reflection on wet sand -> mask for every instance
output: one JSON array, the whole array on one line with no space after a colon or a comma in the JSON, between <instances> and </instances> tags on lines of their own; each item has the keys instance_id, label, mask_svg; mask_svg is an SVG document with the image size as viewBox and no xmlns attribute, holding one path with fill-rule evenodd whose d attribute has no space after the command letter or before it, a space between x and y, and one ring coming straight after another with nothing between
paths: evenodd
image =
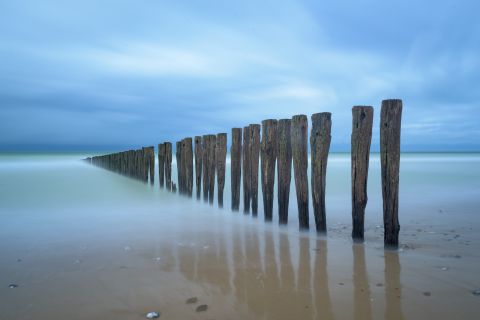
<instances>
[{"instance_id":1,"label":"reflection on wet sand","mask_svg":"<svg viewBox=\"0 0 480 320\"><path fill-rule=\"evenodd\" d=\"M340 293L337 288L332 292L329 286L328 259L328 244L326 240L303 236L295 237L283 232L260 231L254 228L246 227L227 232L223 231L218 234L193 233L182 237L176 250L166 247L163 253L166 257L176 255L173 260L178 262L175 268L166 263L164 271L178 270L190 284L183 287L198 285L202 288L199 293L211 296L220 295L229 303L222 307L253 318L272 319L336 319L331 300L345 301L341 305L342 310L337 310L341 315L351 312L354 319L373 319L372 303L373 299L372 290L375 286L370 283L364 245L352 244L353 265L351 269L353 294L351 300ZM384 291L385 303L385 319L404 319L401 303L400 264L398 253L386 251L384 260L385 270L384 276L385 286L377 285L376 290ZM339 277L339 271L332 267L333 278ZM348 283L340 288L348 288Z\"/></svg>"},{"instance_id":2,"label":"reflection on wet sand","mask_svg":"<svg viewBox=\"0 0 480 320\"><path fill-rule=\"evenodd\" d=\"M366 264L365 257L365 249L363 245L359 244L352 244L353 258L353 273L354 295L354 308L353 312L354 316L354 319L362 320L367 319L372 319L371 302L371 295L368 277Z\"/></svg>"},{"instance_id":3,"label":"reflection on wet sand","mask_svg":"<svg viewBox=\"0 0 480 320\"><path fill-rule=\"evenodd\" d=\"M316 250L314 270L314 282L315 294L316 314L315 319L335 319L332 309L328 280L327 265L327 244L325 240L316 240Z\"/></svg>"},{"instance_id":4,"label":"reflection on wet sand","mask_svg":"<svg viewBox=\"0 0 480 320\"><path fill-rule=\"evenodd\" d=\"M401 266L399 257L398 252L392 251L385 251L385 296L386 302L385 315L385 319L399 320L403 320L404 318L401 302L402 294L402 289L400 279Z\"/></svg>"}]
</instances>

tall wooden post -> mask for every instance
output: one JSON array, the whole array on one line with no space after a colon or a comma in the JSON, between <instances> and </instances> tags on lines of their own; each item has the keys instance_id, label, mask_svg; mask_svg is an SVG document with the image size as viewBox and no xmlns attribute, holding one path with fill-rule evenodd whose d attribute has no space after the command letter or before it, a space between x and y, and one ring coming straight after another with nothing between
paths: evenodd
<instances>
[{"instance_id":1,"label":"tall wooden post","mask_svg":"<svg viewBox=\"0 0 480 320\"><path fill-rule=\"evenodd\" d=\"M270 119L268 120L262 120L261 154L261 178L264 213L265 220L270 222L273 218L273 201L274 193L275 173L275 169L277 150L277 120Z\"/></svg>"},{"instance_id":2,"label":"tall wooden post","mask_svg":"<svg viewBox=\"0 0 480 320\"><path fill-rule=\"evenodd\" d=\"M159 182L160 188L163 188L165 183L165 145L163 142L162 144L158 144L158 164L159 178Z\"/></svg>"},{"instance_id":3,"label":"tall wooden post","mask_svg":"<svg viewBox=\"0 0 480 320\"><path fill-rule=\"evenodd\" d=\"M279 218L279 224L288 224L288 212L291 176L292 157L291 134L291 119L281 119L278 123L278 129L277 127L278 135L277 160L278 188L278 196Z\"/></svg>"},{"instance_id":4,"label":"tall wooden post","mask_svg":"<svg viewBox=\"0 0 480 320\"><path fill-rule=\"evenodd\" d=\"M195 136L195 166L196 188L196 193L197 199L200 199L201 195L201 191L202 185L201 187L202 177L202 165L203 155L202 140L200 136Z\"/></svg>"},{"instance_id":5,"label":"tall wooden post","mask_svg":"<svg viewBox=\"0 0 480 320\"><path fill-rule=\"evenodd\" d=\"M373 108L370 106L354 106L352 109L352 124L351 147L351 162L352 196L352 239L363 241L364 237L364 223L365 209L368 201L367 192L367 186L370 150L372 134L373 114Z\"/></svg>"},{"instance_id":6,"label":"tall wooden post","mask_svg":"<svg viewBox=\"0 0 480 320\"><path fill-rule=\"evenodd\" d=\"M250 134L251 134L249 126L245 126L243 130L243 195L244 209L244 213L250 213L251 189L251 143Z\"/></svg>"},{"instance_id":7,"label":"tall wooden post","mask_svg":"<svg viewBox=\"0 0 480 320\"><path fill-rule=\"evenodd\" d=\"M326 175L328 156L331 139L331 113L327 112L322 113L317 113L312 115L312 127L310 139L311 149L311 177L312 199L317 232L326 232L326 212L325 201Z\"/></svg>"},{"instance_id":8,"label":"tall wooden post","mask_svg":"<svg viewBox=\"0 0 480 320\"><path fill-rule=\"evenodd\" d=\"M188 138L183 139L182 146L183 144L183 153L182 160L184 164L184 172L185 194L192 198L193 190L193 153L192 138L188 137Z\"/></svg>"},{"instance_id":9,"label":"tall wooden post","mask_svg":"<svg viewBox=\"0 0 480 320\"><path fill-rule=\"evenodd\" d=\"M172 145L169 141L164 143L165 147L165 176L166 186L167 190L171 191L172 189L171 171L172 167Z\"/></svg>"},{"instance_id":10,"label":"tall wooden post","mask_svg":"<svg viewBox=\"0 0 480 320\"><path fill-rule=\"evenodd\" d=\"M251 152L250 150L251 162L250 166L251 172L251 185L250 189L251 193L252 215L256 216L258 212L258 180L259 166L260 144L260 124L250 124L250 142Z\"/></svg>"},{"instance_id":11,"label":"tall wooden post","mask_svg":"<svg viewBox=\"0 0 480 320\"><path fill-rule=\"evenodd\" d=\"M308 152L307 148L308 134L308 123L306 115L296 115L292 117L291 134L292 151L295 183L296 190L299 221L299 225L300 229L309 229L309 217L308 194L308 178L307 174L308 166Z\"/></svg>"},{"instance_id":12,"label":"tall wooden post","mask_svg":"<svg viewBox=\"0 0 480 320\"><path fill-rule=\"evenodd\" d=\"M223 208L223 196L224 192L226 163L227 143L227 133L219 133L216 138L215 159L216 165L217 183L218 205L221 208Z\"/></svg>"},{"instance_id":13,"label":"tall wooden post","mask_svg":"<svg viewBox=\"0 0 480 320\"><path fill-rule=\"evenodd\" d=\"M240 195L241 173L241 167L242 145L242 128L232 128L232 142L230 151L231 161L231 205L232 211L238 211L240 204Z\"/></svg>"},{"instance_id":14,"label":"tall wooden post","mask_svg":"<svg viewBox=\"0 0 480 320\"><path fill-rule=\"evenodd\" d=\"M402 109L402 101L397 99L382 100L380 127L380 143L381 163L382 185L383 207L384 227L385 231L384 238L384 245L390 247L398 247L398 235L400 230L400 226L398 218L398 204L399 182L400 150L401 123Z\"/></svg>"}]
</instances>

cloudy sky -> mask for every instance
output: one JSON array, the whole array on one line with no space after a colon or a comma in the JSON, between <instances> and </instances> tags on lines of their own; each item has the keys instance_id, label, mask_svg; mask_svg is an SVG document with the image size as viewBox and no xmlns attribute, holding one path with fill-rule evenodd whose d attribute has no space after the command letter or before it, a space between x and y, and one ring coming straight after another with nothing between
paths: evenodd
<instances>
[{"instance_id":1,"label":"cloudy sky","mask_svg":"<svg viewBox=\"0 0 480 320\"><path fill-rule=\"evenodd\" d=\"M0 2L0 150L118 150L196 135L221 132L269 118L282 118L325 111L332 112L332 151L348 151L351 128L351 106L356 105L372 105L375 109L373 149L378 150L378 128L381 99L400 98L404 101L402 143L403 151L434 150L480 150L480 5L478 0L439 0L435 1L385 0L218 1L108 0L57 1L16 0Z\"/></svg>"}]
</instances>

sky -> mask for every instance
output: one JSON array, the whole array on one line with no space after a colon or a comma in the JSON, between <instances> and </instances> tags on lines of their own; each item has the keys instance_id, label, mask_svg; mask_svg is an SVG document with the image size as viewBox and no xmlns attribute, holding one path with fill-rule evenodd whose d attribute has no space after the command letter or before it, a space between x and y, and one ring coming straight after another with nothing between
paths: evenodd
<instances>
[{"instance_id":1,"label":"sky","mask_svg":"<svg viewBox=\"0 0 480 320\"><path fill-rule=\"evenodd\" d=\"M380 105L383 99L398 98L403 100L402 151L480 151L480 2L476 0L438 0L434 1L384 0L211 1L113 0L54 1L50 0L0 0L0 151L56 151L125 150L191 136L224 132L269 118L289 118L296 114L332 113L332 151L350 151L351 109L353 105L371 105L375 108L372 151L378 150Z\"/></svg>"}]
</instances>

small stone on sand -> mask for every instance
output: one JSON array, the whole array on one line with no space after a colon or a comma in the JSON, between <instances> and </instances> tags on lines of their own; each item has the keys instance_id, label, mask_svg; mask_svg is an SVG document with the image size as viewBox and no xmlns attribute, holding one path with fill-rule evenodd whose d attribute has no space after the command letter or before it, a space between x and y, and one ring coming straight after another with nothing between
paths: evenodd
<instances>
[{"instance_id":1,"label":"small stone on sand","mask_svg":"<svg viewBox=\"0 0 480 320\"><path fill-rule=\"evenodd\" d=\"M427 292L423 292L423 295L426 296L431 296L431 292L425 291Z\"/></svg>"},{"instance_id":2,"label":"small stone on sand","mask_svg":"<svg viewBox=\"0 0 480 320\"><path fill-rule=\"evenodd\" d=\"M158 318L160 317L160 313L153 311L151 312L150 312L145 315L147 319L153 319Z\"/></svg>"},{"instance_id":3,"label":"small stone on sand","mask_svg":"<svg viewBox=\"0 0 480 320\"><path fill-rule=\"evenodd\" d=\"M381 283L377 283L376 286L379 287L383 287L383 284Z\"/></svg>"},{"instance_id":4,"label":"small stone on sand","mask_svg":"<svg viewBox=\"0 0 480 320\"><path fill-rule=\"evenodd\" d=\"M192 297L186 300L187 305L188 304L192 304L197 302L198 300L198 298L196 297Z\"/></svg>"},{"instance_id":5,"label":"small stone on sand","mask_svg":"<svg viewBox=\"0 0 480 320\"><path fill-rule=\"evenodd\" d=\"M208 305L204 304L205 305L200 305L196 308L196 312L202 312L207 310L208 309Z\"/></svg>"},{"instance_id":6,"label":"small stone on sand","mask_svg":"<svg viewBox=\"0 0 480 320\"><path fill-rule=\"evenodd\" d=\"M474 291L473 289L472 294L476 296L480 296L480 288L475 290Z\"/></svg>"}]
</instances>

